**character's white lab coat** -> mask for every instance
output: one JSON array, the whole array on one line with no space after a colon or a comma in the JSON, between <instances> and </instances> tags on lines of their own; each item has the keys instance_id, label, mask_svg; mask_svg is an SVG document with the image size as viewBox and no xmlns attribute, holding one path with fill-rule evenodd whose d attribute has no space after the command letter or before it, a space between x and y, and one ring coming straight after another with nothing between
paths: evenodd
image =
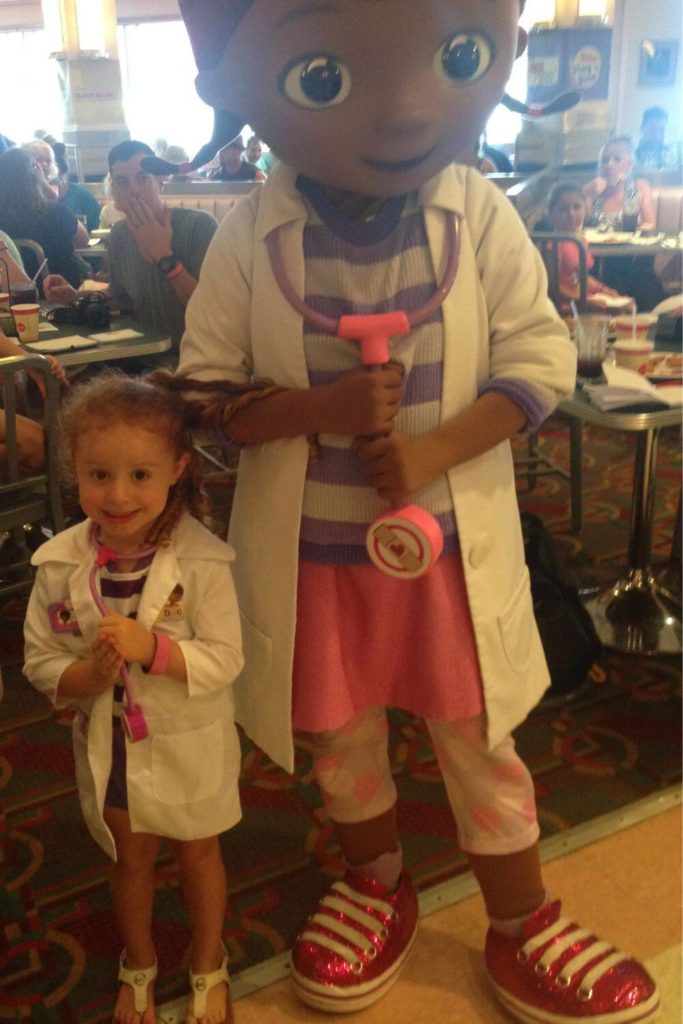
<instances>
[{"instance_id":1,"label":"character's white lab coat","mask_svg":"<svg viewBox=\"0 0 683 1024\"><path fill-rule=\"evenodd\" d=\"M573 392L577 354L547 297L547 282L542 263L511 203L475 171L452 165L424 186L420 194L436 280L441 277L444 255L444 211L454 212L460 221L461 249L458 276L443 305L444 360L441 414L444 421L472 404L485 382L498 378L529 381L557 400ZM297 294L304 294L303 231L308 214L291 170L280 163L264 185L234 207L222 223L209 248L197 289L188 306L179 370L195 378L246 381L252 374L291 388L309 388L301 318L282 295L272 273L264 240L276 228L288 276ZM291 687L296 608L299 527L308 454L307 438L300 436L247 447L242 451L229 535L237 551L235 573L245 648L245 669L235 687L236 717L256 743L287 769L292 769ZM524 719L548 685L549 677L534 618L521 534L510 445L507 441L448 472L483 683L490 745L494 746ZM415 622L415 644L430 644L429 622Z\"/></svg>"},{"instance_id":2,"label":"character's white lab coat","mask_svg":"<svg viewBox=\"0 0 683 1024\"><path fill-rule=\"evenodd\" d=\"M234 825L241 818L237 784L240 765L240 746L234 723L232 683L243 664L237 603L229 563L234 557L232 550L189 515L182 518L169 544L156 550L136 614L143 627L167 634L181 646L187 667L187 682L143 673L139 664L128 666L136 700L143 708L150 735L140 742L127 742L127 790L132 829L184 840L214 835ZM91 526L89 519L57 535L37 551L31 561L39 567L25 622L26 659L24 669L27 678L57 706L76 706L73 734L78 789L84 817L92 836L115 859L114 840L101 815L111 766L113 689L85 699L61 698L58 689L59 679L69 664L90 654L101 617L90 592L89 575L96 554L89 538ZM54 612L66 605L63 626Z\"/></svg>"}]
</instances>

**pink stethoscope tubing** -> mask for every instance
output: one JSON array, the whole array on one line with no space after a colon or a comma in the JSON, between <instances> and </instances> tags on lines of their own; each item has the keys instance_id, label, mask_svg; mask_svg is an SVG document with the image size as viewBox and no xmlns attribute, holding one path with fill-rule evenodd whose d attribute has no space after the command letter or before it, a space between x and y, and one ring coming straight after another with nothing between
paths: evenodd
<instances>
[{"instance_id":1,"label":"pink stethoscope tubing","mask_svg":"<svg viewBox=\"0 0 683 1024\"><path fill-rule=\"evenodd\" d=\"M379 369L390 360L389 338L406 335L414 327L428 320L441 306L452 287L458 272L460 251L459 225L455 215L447 213L445 222L447 257L442 277L430 299L417 310L409 314L399 310L387 313L343 316L337 321L314 310L296 293L286 273L280 249L277 228L265 238L272 271L283 295L304 320L322 332L358 342L360 347L361 361L371 371ZM416 579L430 569L443 550L443 535L437 520L425 510L413 504L378 515L369 525L366 537L366 548L372 561L382 572L395 578Z\"/></svg>"},{"instance_id":2,"label":"pink stethoscope tubing","mask_svg":"<svg viewBox=\"0 0 683 1024\"><path fill-rule=\"evenodd\" d=\"M122 712L122 721L127 736L133 743L146 738L148 734L147 726L141 706L136 704L127 667L123 664L120 671L120 678L125 691L126 705ZM117 552L100 543L95 529L92 530L91 539L96 549L96 557L89 574L89 583L91 594L96 605L101 614L105 616L109 612L102 598L98 584L98 578L101 567L109 561L117 559ZM157 548L152 547L143 551L131 553L125 557L138 559L153 553Z\"/></svg>"}]
</instances>

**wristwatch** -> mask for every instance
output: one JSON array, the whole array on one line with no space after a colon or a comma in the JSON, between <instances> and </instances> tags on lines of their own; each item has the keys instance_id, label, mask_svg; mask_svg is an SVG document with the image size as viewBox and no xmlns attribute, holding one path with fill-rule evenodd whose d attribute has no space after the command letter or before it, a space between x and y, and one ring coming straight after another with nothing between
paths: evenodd
<instances>
[{"instance_id":1,"label":"wristwatch","mask_svg":"<svg viewBox=\"0 0 683 1024\"><path fill-rule=\"evenodd\" d=\"M164 275L170 274L180 263L179 259L175 255L171 254L172 255L164 256L157 261L157 266Z\"/></svg>"}]
</instances>

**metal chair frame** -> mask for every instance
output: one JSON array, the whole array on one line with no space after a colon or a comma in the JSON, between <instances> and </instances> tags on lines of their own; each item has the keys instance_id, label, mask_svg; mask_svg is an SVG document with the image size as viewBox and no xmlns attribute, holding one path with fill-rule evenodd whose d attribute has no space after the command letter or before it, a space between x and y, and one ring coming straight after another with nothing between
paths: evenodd
<instances>
[{"instance_id":1,"label":"metal chair frame","mask_svg":"<svg viewBox=\"0 0 683 1024\"><path fill-rule=\"evenodd\" d=\"M561 414L569 428L569 472L559 465L543 451L539 443L539 432L529 433L526 456L516 458L516 475L525 477L527 492L534 491L538 477L549 475L559 475L570 482L570 508L571 528L573 532L580 532L582 523L582 423L577 418ZM532 235L532 240L541 254L548 276L548 295L558 310L567 300L560 295L560 244L572 243L577 247L579 272L579 296L575 301L577 311L582 312L587 309L587 250L584 242L577 235L538 232Z\"/></svg>"},{"instance_id":2,"label":"metal chair frame","mask_svg":"<svg viewBox=\"0 0 683 1024\"><path fill-rule=\"evenodd\" d=\"M28 590L33 583L33 574L30 564L31 552L26 541L26 526L46 526L53 534L64 528L64 522L59 477L57 445L57 417L59 402L59 385L52 375L49 364L43 356L35 355L0 358L0 371L5 419L7 458L0 466L0 532L8 532L12 539L17 556L12 562L0 564L0 597ZM36 370L42 374L46 388L44 424L45 434L45 466L41 472L25 472L20 465L17 438L17 400L18 382L27 370Z\"/></svg>"},{"instance_id":3,"label":"metal chair frame","mask_svg":"<svg viewBox=\"0 0 683 1024\"><path fill-rule=\"evenodd\" d=\"M36 270L42 266L40 273L40 278L42 282L50 272L47 263L44 262L46 258L44 249L39 243L32 239L28 238L14 238L13 241L20 251L26 249L32 252L37 261Z\"/></svg>"}]
</instances>

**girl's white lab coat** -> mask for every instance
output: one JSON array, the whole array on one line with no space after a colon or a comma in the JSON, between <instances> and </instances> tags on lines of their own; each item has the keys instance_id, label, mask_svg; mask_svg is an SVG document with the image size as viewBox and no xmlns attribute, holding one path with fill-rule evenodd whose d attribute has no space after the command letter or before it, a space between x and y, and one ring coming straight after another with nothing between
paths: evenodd
<instances>
[{"instance_id":1,"label":"girl's white lab coat","mask_svg":"<svg viewBox=\"0 0 683 1024\"><path fill-rule=\"evenodd\" d=\"M181 645L187 668L187 683L164 676L145 676L139 664L129 666L130 679L149 726L149 737L126 745L129 812L133 829L183 840L215 835L236 823L241 816L237 786L240 764L240 746L234 723L232 682L243 665L237 604L229 565L234 551L192 518L185 515L174 532L170 544L156 551L140 600L136 621L146 628L165 633ZM29 603L25 627L27 678L57 706L76 706L73 734L78 790L84 817L93 838L115 859L114 838L101 816L111 765L113 688L91 698L60 698L58 682L67 665L90 654L101 617L90 592L89 577L95 553L89 538L91 526L89 519L57 535L38 550L31 561L39 568ZM69 602L79 633L56 631L50 624L49 607Z\"/></svg>"},{"instance_id":2,"label":"girl's white lab coat","mask_svg":"<svg viewBox=\"0 0 683 1024\"><path fill-rule=\"evenodd\" d=\"M565 329L547 298L547 283L542 263L511 203L475 171L452 165L423 187L420 193L436 280L444 261L444 211L453 211L460 220L461 250L458 276L442 307L445 344L442 403L444 421L473 403L486 381L505 377L533 382L555 401L573 392L577 356ZM238 204L224 220L208 250L198 287L189 302L179 370L196 378L244 381L255 375L292 388L308 388L301 317L282 296L273 276L263 239L277 227L288 276L298 294L304 295L303 229L308 215L291 169L279 164L266 183ZM292 769L291 686L295 626L299 528L308 453L307 439L300 436L243 449L229 535L236 550L235 577L242 619L246 666L235 688L237 719L256 742L284 767ZM537 702L550 680L534 618L519 519L510 444L505 442L448 472L484 688L490 746L497 745ZM430 644L430 622L415 621L415 644Z\"/></svg>"}]
</instances>

